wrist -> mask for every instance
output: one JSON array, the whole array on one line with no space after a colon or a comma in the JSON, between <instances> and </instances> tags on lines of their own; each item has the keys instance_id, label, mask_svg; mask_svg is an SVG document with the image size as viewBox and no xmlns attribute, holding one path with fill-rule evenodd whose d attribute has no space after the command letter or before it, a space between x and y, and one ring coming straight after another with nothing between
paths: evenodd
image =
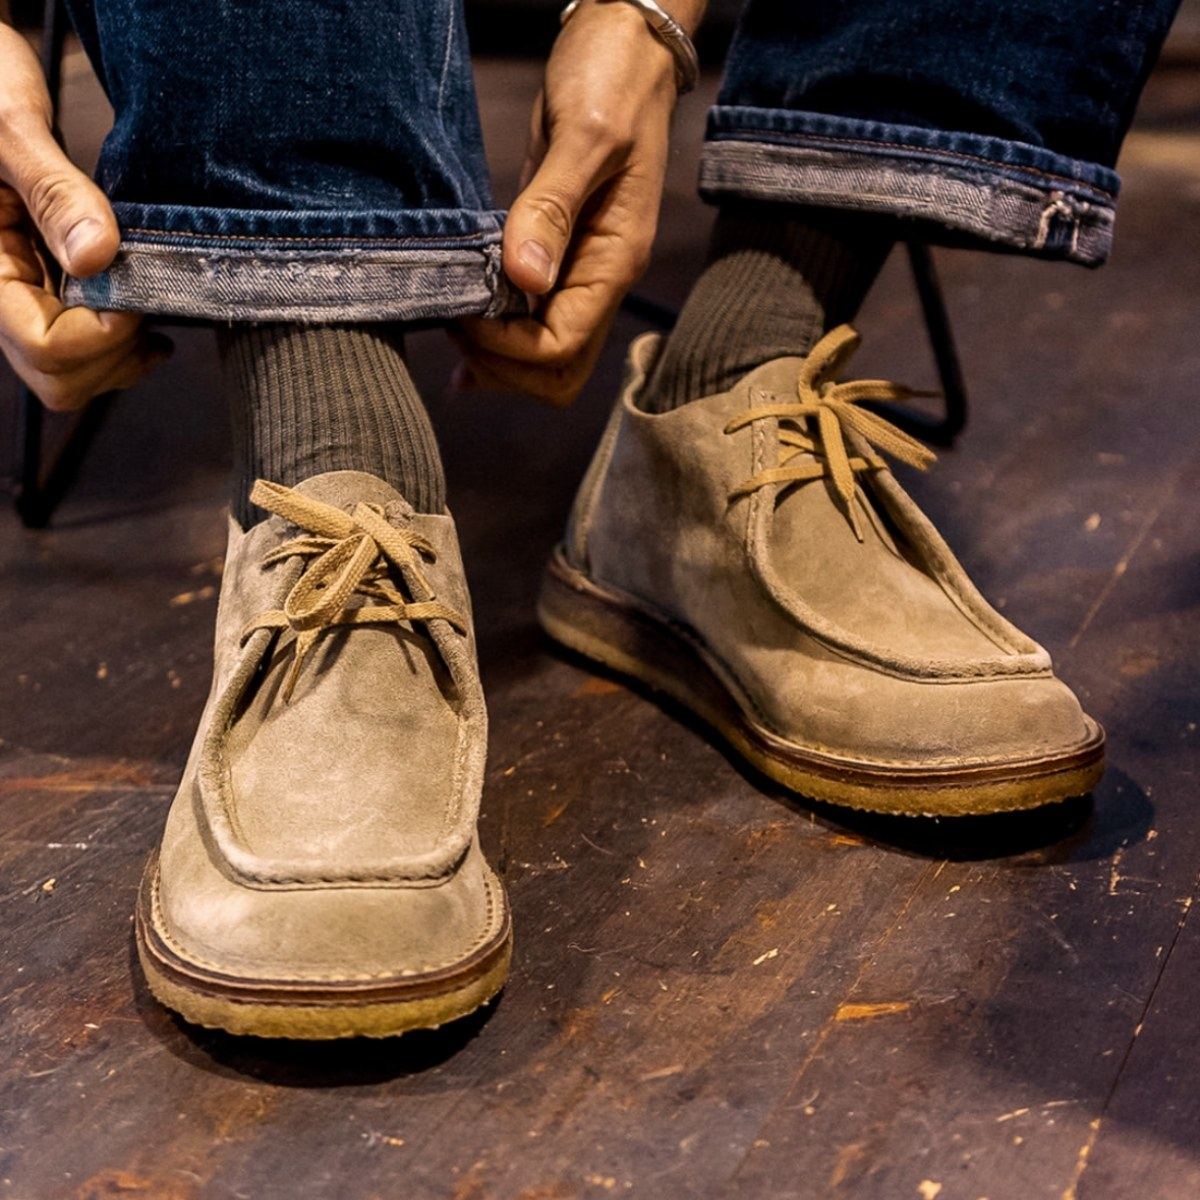
<instances>
[{"instance_id":1,"label":"wrist","mask_svg":"<svg viewBox=\"0 0 1200 1200\"><path fill-rule=\"evenodd\" d=\"M672 18L689 37L694 37L700 26L708 6L708 0L656 0L657 4ZM604 6L614 0L574 0L566 4L560 15L560 19L570 10L590 6L594 3Z\"/></svg>"},{"instance_id":2,"label":"wrist","mask_svg":"<svg viewBox=\"0 0 1200 1200\"><path fill-rule=\"evenodd\" d=\"M606 10L612 16L640 27L669 54L674 67L676 91L680 95L695 88L699 71L698 57L691 36L703 15L708 0L669 0L670 10L657 0L571 0L560 13L560 24L565 27L582 9L594 15Z\"/></svg>"}]
</instances>

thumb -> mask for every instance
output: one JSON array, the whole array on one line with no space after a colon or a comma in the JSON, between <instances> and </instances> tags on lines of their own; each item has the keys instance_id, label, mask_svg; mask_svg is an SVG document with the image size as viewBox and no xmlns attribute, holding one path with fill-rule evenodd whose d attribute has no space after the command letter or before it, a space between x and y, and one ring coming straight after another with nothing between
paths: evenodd
<instances>
[{"instance_id":1,"label":"thumb","mask_svg":"<svg viewBox=\"0 0 1200 1200\"><path fill-rule=\"evenodd\" d=\"M523 291L540 295L547 293L554 285L567 252L578 216L588 198L599 184L604 162L593 153L575 153L562 142L552 141L545 158L512 205L505 223L503 242L503 263L505 272L516 287Z\"/></svg>"},{"instance_id":2,"label":"thumb","mask_svg":"<svg viewBox=\"0 0 1200 1200\"><path fill-rule=\"evenodd\" d=\"M0 164L0 174L15 189L55 260L69 273L80 277L94 274L111 264L121 240L116 220L105 194L82 172L73 165L56 142L48 126L33 116L8 131Z\"/></svg>"}]
</instances>

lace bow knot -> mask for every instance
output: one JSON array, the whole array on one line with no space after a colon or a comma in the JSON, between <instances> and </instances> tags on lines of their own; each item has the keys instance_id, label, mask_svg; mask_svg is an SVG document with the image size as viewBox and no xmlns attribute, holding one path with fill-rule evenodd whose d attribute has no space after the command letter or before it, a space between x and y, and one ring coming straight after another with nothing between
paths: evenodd
<instances>
[{"instance_id":1,"label":"lace bow knot","mask_svg":"<svg viewBox=\"0 0 1200 1200\"><path fill-rule=\"evenodd\" d=\"M776 419L779 448L778 466L761 471L732 490L730 502L772 484L792 484L828 477L838 503L858 539L863 540L854 502L857 474L887 468L877 450L925 471L936 457L926 446L862 404L866 402L893 401L925 394L884 380L858 380L839 384L835 377L859 345L859 336L849 325L841 325L824 336L804 360L797 383L797 401L770 398L730 421L724 430L728 435L766 417ZM846 432L853 431L867 443L867 453L853 455L847 447Z\"/></svg>"},{"instance_id":2,"label":"lace bow knot","mask_svg":"<svg viewBox=\"0 0 1200 1200\"><path fill-rule=\"evenodd\" d=\"M359 502L350 513L275 483L258 480L251 493L251 502L296 524L303 532L263 557L264 568L299 556L307 565L285 598L282 608L263 613L245 626L243 641L258 629L291 630L296 634L293 662L283 689L284 701L290 700L305 660L323 631L335 626L443 620L465 636L467 623L455 610L437 601L421 566L422 561L435 562L436 553L430 541L413 531L395 527L386 518L382 505ZM394 581L401 580L413 595L406 596Z\"/></svg>"}]
</instances>

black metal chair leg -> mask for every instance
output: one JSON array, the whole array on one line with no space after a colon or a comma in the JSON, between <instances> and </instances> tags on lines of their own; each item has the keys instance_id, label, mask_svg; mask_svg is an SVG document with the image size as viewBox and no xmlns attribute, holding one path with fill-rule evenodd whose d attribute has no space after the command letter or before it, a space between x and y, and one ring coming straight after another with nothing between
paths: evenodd
<instances>
[{"instance_id":1,"label":"black metal chair leg","mask_svg":"<svg viewBox=\"0 0 1200 1200\"><path fill-rule=\"evenodd\" d=\"M16 434L17 459L14 465L15 485L14 498L17 511L23 523L28 527L40 527L46 523L41 517L40 488L42 431L44 414L41 403L29 389L22 389L18 402Z\"/></svg>"},{"instance_id":2,"label":"black metal chair leg","mask_svg":"<svg viewBox=\"0 0 1200 1200\"><path fill-rule=\"evenodd\" d=\"M21 456L16 472L15 507L24 525L29 528L44 528L76 477L88 449L117 393L110 392L93 399L85 409L72 419L73 423L49 466L45 464L44 441L45 414L40 402L32 392L25 390L19 401L17 441Z\"/></svg>"},{"instance_id":3,"label":"black metal chair leg","mask_svg":"<svg viewBox=\"0 0 1200 1200\"><path fill-rule=\"evenodd\" d=\"M112 395L97 398L76 418L52 462L47 467L44 446L47 421L41 403L29 389L23 389L18 402L15 475L15 507L23 523L30 528L44 527L77 473L88 446L104 416ZM41 61L53 107L56 128L64 49L68 26L62 0L46 0L43 16Z\"/></svg>"},{"instance_id":4,"label":"black metal chair leg","mask_svg":"<svg viewBox=\"0 0 1200 1200\"><path fill-rule=\"evenodd\" d=\"M45 0L43 11L43 24L41 48L41 62L54 112L57 116L62 67L63 53L68 27L68 21L62 0Z\"/></svg>"},{"instance_id":5,"label":"black metal chair leg","mask_svg":"<svg viewBox=\"0 0 1200 1200\"><path fill-rule=\"evenodd\" d=\"M961 366L953 338L943 295L928 245L922 242L906 242L906 248L944 398L944 413L940 418L908 407L891 404L874 406L901 429L936 445L950 446L965 426L968 414L968 400Z\"/></svg>"}]
</instances>

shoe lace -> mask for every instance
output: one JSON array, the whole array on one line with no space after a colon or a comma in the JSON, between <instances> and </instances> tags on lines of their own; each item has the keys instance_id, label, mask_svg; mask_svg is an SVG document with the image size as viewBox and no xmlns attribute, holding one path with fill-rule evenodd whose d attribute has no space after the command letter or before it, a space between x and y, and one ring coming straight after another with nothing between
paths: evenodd
<instances>
[{"instance_id":1,"label":"shoe lace","mask_svg":"<svg viewBox=\"0 0 1200 1200\"><path fill-rule=\"evenodd\" d=\"M925 471L937 457L926 446L861 404L870 401L891 401L931 394L882 380L835 381L835 377L859 345L860 337L849 325L839 326L820 339L805 359L797 382L798 401L776 400L751 408L728 423L724 431L727 435L766 417L778 421L779 465L756 474L732 490L730 502L772 484L792 484L828 477L839 505L860 542L864 540L853 502L858 474L886 469L887 465L876 451L880 451ZM868 443L865 454L849 453L844 436L848 430L857 434Z\"/></svg>"},{"instance_id":2,"label":"shoe lace","mask_svg":"<svg viewBox=\"0 0 1200 1200\"><path fill-rule=\"evenodd\" d=\"M415 532L390 524L381 505L359 502L349 513L276 483L258 479L251 493L250 501L298 526L304 532L264 556L263 567L298 557L307 564L279 609L267 611L250 621L241 634L243 642L258 629L291 630L296 634L294 659L283 690L283 700L289 701L308 653L325 630L338 626L444 620L463 636L468 624L457 611L439 602L421 569L421 561L436 562L436 552L429 541ZM402 567L420 600L406 597L395 584ZM353 595L374 603L349 604Z\"/></svg>"}]
</instances>

